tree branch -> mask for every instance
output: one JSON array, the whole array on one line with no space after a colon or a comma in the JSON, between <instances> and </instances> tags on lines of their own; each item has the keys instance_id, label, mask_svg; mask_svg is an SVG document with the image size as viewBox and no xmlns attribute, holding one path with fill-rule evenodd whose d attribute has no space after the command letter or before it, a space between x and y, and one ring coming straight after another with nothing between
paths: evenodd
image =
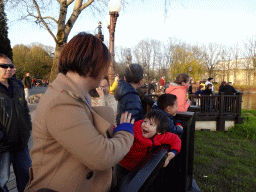
<instances>
[{"instance_id":1,"label":"tree branch","mask_svg":"<svg viewBox=\"0 0 256 192\"><path fill-rule=\"evenodd\" d=\"M93 0L88 0L87 2L80 7L80 11L81 11L90 5L95 1Z\"/></svg>"},{"instance_id":2,"label":"tree branch","mask_svg":"<svg viewBox=\"0 0 256 192\"><path fill-rule=\"evenodd\" d=\"M44 17L41 18L43 19L50 19L57 23L58 23L58 21L52 17L48 16Z\"/></svg>"},{"instance_id":3,"label":"tree branch","mask_svg":"<svg viewBox=\"0 0 256 192\"><path fill-rule=\"evenodd\" d=\"M37 0L33 0L33 2L37 11L38 15L38 17L41 21L47 30L53 38L56 44L58 43L56 38L53 33L52 33L50 29L42 17L41 14L39 7L36 1Z\"/></svg>"},{"instance_id":4,"label":"tree branch","mask_svg":"<svg viewBox=\"0 0 256 192\"><path fill-rule=\"evenodd\" d=\"M67 6L74 2L74 0L70 0L67 2Z\"/></svg>"}]
</instances>

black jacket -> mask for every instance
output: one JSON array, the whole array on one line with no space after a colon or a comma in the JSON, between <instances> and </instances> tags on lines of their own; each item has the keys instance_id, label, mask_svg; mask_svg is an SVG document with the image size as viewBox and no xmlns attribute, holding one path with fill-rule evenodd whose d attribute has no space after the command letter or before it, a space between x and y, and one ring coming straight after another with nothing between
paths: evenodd
<instances>
[{"instance_id":1,"label":"black jacket","mask_svg":"<svg viewBox=\"0 0 256 192\"><path fill-rule=\"evenodd\" d=\"M204 91L204 95L213 95L212 89L210 89L206 88Z\"/></svg>"},{"instance_id":2,"label":"black jacket","mask_svg":"<svg viewBox=\"0 0 256 192\"><path fill-rule=\"evenodd\" d=\"M147 112L148 105L150 108L154 105L154 101L147 96L146 95L141 89L140 87L139 89L137 89L138 94L142 103L143 111L143 117Z\"/></svg>"},{"instance_id":3,"label":"black jacket","mask_svg":"<svg viewBox=\"0 0 256 192\"><path fill-rule=\"evenodd\" d=\"M30 137L31 128L32 128L31 118L29 112L28 106L26 101L23 87L19 83L19 82L13 79L9 79L9 85L11 88L12 93L8 92L0 85L0 126L2 129L4 135L2 140L0 140L0 152L2 152L16 149L17 148L21 148L26 146Z\"/></svg>"},{"instance_id":4,"label":"black jacket","mask_svg":"<svg viewBox=\"0 0 256 192\"><path fill-rule=\"evenodd\" d=\"M236 90L234 87L227 84L225 85L221 85L219 88L219 93L222 92L226 93L224 94L227 95L233 95L238 92Z\"/></svg>"},{"instance_id":5,"label":"black jacket","mask_svg":"<svg viewBox=\"0 0 256 192\"><path fill-rule=\"evenodd\" d=\"M121 123L120 122L121 114L127 111L130 113L132 113L132 118L135 118L135 122L136 121L143 119L143 112L142 103L139 96L137 91L136 90L133 86L122 79L120 79L116 90L114 95L116 100L118 101L117 111L117 115L116 119L117 125Z\"/></svg>"}]
</instances>

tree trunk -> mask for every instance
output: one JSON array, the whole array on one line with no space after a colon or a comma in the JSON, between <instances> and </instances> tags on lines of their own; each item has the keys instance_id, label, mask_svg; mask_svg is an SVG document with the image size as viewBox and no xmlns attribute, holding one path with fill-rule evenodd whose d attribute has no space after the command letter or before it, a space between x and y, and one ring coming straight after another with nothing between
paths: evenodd
<instances>
[{"instance_id":1,"label":"tree trunk","mask_svg":"<svg viewBox=\"0 0 256 192\"><path fill-rule=\"evenodd\" d=\"M59 72L58 67L58 62L60 55L61 52L65 44L62 44L61 46L57 44L55 50L54 56L53 63L50 76L50 80L48 81L53 82Z\"/></svg>"}]
</instances>

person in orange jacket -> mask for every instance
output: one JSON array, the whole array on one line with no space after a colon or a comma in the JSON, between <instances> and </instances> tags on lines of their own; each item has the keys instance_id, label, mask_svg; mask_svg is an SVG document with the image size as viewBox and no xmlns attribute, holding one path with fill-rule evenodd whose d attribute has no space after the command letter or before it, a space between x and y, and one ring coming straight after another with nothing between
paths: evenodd
<instances>
[{"instance_id":1,"label":"person in orange jacket","mask_svg":"<svg viewBox=\"0 0 256 192\"><path fill-rule=\"evenodd\" d=\"M190 101L186 99L188 98L186 97L187 93L189 80L189 75L188 75L184 73L181 73L177 75L176 80L172 83L170 83L169 87L166 89L165 93L170 94L176 95L178 104L178 112L182 112L187 111L187 110L190 105Z\"/></svg>"}]
</instances>

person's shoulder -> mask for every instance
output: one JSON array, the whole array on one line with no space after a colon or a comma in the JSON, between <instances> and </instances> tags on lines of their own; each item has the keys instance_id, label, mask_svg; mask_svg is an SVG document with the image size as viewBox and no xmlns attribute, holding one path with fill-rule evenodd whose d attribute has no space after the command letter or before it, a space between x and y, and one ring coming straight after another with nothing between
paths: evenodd
<instances>
[{"instance_id":1,"label":"person's shoulder","mask_svg":"<svg viewBox=\"0 0 256 192\"><path fill-rule=\"evenodd\" d=\"M18 78L13 77L8 80L16 87L14 88L22 88L23 90L24 86L21 80L16 79Z\"/></svg>"}]
</instances>

